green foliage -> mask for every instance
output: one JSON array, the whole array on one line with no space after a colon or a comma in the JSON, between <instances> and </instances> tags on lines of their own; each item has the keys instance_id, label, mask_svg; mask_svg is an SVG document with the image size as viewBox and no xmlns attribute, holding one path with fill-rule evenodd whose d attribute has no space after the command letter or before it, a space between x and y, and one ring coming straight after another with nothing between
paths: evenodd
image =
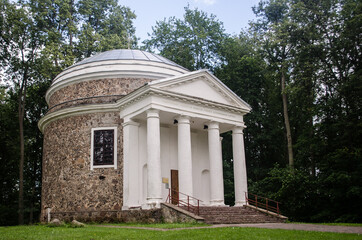
<instances>
[{"instance_id":1,"label":"green foliage","mask_svg":"<svg viewBox=\"0 0 362 240\"><path fill-rule=\"evenodd\" d=\"M18 180L18 166L19 150L18 145L12 144L19 141L18 140L17 122L13 120L16 119L16 101L13 101L7 93L6 95L2 97L0 107L0 156L0 161L2 166L0 169L0 225L15 225L17 222L17 214L13 214L17 212L17 202L13 200L17 198L17 190L15 187ZM14 131L9 131L10 128Z\"/></svg>"},{"instance_id":2,"label":"green foliage","mask_svg":"<svg viewBox=\"0 0 362 240\"><path fill-rule=\"evenodd\" d=\"M283 58L279 57L283 46L287 47L288 51L285 59L288 66L288 84L287 90L291 126L294 145L296 171L294 175L283 169L284 164L277 168L270 169L269 176L260 181L252 178L250 191L282 201L282 209L285 209L285 214L292 219L304 221L338 221L361 222L361 209L357 204L362 201L361 194L361 130L361 90L362 82L355 79L361 79L360 54L359 50L361 29L361 3L357 1L276 1L262 1L254 11L260 19L252 25L254 34L260 35L262 53L268 53L267 62L280 64ZM271 26L274 30L271 31L267 26Z\"/></svg>"},{"instance_id":3,"label":"green foliage","mask_svg":"<svg viewBox=\"0 0 362 240\"><path fill-rule=\"evenodd\" d=\"M16 205L19 205L19 213L25 212L25 222L38 221L40 210L41 176L41 167L43 138L37 126L39 119L46 113L47 107L44 97L52 79L65 68L84 58L92 55L97 52L117 48L136 47L137 40L134 34L133 20L136 16L129 8L121 6L114 0L97 1L87 0L78 1L70 0L63 1L57 0L26 0L17 2L1 0L0 7L0 92L1 102L0 111L1 115L0 160L2 167L0 171L0 200L1 216L0 225L11 225L16 224ZM16 200L18 193L20 201ZM24 207L20 206L23 201Z\"/></svg>"},{"instance_id":4,"label":"green foliage","mask_svg":"<svg viewBox=\"0 0 362 240\"><path fill-rule=\"evenodd\" d=\"M133 48L137 46L137 40L135 36L135 29L132 24L133 19L137 17L129 8L118 5L117 0L106 0L102 1L86 0L80 0L77 4L82 26L79 32L79 37L80 41L76 48L81 53L80 57L88 57L92 55L96 52L102 52L113 49L129 48Z\"/></svg>"},{"instance_id":5,"label":"green foliage","mask_svg":"<svg viewBox=\"0 0 362 240\"><path fill-rule=\"evenodd\" d=\"M262 179L267 173L265 170L273 166L274 163L283 159L283 154L280 150L284 143L282 128L282 120L279 107L280 103L280 97L276 94L278 87L271 79L266 70L267 66L255 50L252 37L246 33L242 33L239 37L225 39L225 43L220 51L223 58L223 64L215 70L215 75L220 79L234 92L251 106L252 112L244 117L247 127L244 131L246 158L247 158L248 176L254 179ZM232 151L231 136L223 142L226 146L224 150L224 159L232 160Z\"/></svg>"},{"instance_id":6,"label":"green foliage","mask_svg":"<svg viewBox=\"0 0 362 240\"><path fill-rule=\"evenodd\" d=\"M323 216L317 216L323 208L323 200L325 201L325 197L323 191L320 191L320 185L317 179L314 178L302 171L296 170L293 172L286 168L282 168L277 165L269 171L269 176L260 181L252 183L249 187L251 192L257 192L265 196L267 196L282 203L280 206L282 214L288 216L290 221L312 221L316 222L323 221Z\"/></svg>"},{"instance_id":7,"label":"green foliage","mask_svg":"<svg viewBox=\"0 0 362 240\"><path fill-rule=\"evenodd\" d=\"M207 68L211 70L219 64L219 57L218 52L226 35L222 24L212 13L210 16L206 13L197 9L192 10L187 6L185 9L184 19L176 19L175 17L171 17L167 20L160 21L156 22L156 26L152 27L153 32L149 35L150 39L144 41L144 48L151 51L156 49L163 56L173 61L190 70L195 70Z\"/></svg>"}]
</instances>

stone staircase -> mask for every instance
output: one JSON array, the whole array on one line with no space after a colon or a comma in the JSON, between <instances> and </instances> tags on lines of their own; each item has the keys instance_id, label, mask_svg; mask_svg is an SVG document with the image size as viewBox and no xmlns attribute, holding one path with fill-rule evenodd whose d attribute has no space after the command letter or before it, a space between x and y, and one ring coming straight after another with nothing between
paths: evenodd
<instances>
[{"instance_id":1,"label":"stone staircase","mask_svg":"<svg viewBox=\"0 0 362 240\"><path fill-rule=\"evenodd\" d=\"M204 218L205 223L212 224L226 224L249 223L269 223L284 222L288 219L286 217L270 212L266 212L265 210L253 207L253 206L232 207L228 207L200 207L200 212L199 216Z\"/></svg>"}]
</instances>

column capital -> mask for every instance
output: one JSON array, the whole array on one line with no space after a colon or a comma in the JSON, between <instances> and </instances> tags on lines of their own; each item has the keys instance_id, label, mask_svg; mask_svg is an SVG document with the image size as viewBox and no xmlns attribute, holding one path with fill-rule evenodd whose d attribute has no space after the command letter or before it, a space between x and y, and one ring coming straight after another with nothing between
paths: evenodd
<instances>
[{"instance_id":1,"label":"column capital","mask_svg":"<svg viewBox=\"0 0 362 240\"><path fill-rule=\"evenodd\" d=\"M190 121L191 117L184 115L179 115L177 118L178 124L190 124Z\"/></svg>"},{"instance_id":2,"label":"column capital","mask_svg":"<svg viewBox=\"0 0 362 240\"><path fill-rule=\"evenodd\" d=\"M208 127L208 130L215 129L219 129L219 123L214 121L210 121L206 123Z\"/></svg>"},{"instance_id":3,"label":"column capital","mask_svg":"<svg viewBox=\"0 0 362 240\"><path fill-rule=\"evenodd\" d=\"M155 109L149 109L145 112L147 113L147 118L159 118L159 110Z\"/></svg>"},{"instance_id":4,"label":"column capital","mask_svg":"<svg viewBox=\"0 0 362 240\"><path fill-rule=\"evenodd\" d=\"M130 120L121 124L123 125L121 126L125 127L130 125L133 126L137 126L137 128L140 124L140 123Z\"/></svg>"},{"instance_id":5,"label":"column capital","mask_svg":"<svg viewBox=\"0 0 362 240\"><path fill-rule=\"evenodd\" d=\"M244 125L242 126L234 126L232 130L232 133L235 134L243 134L243 131L245 127Z\"/></svg>"}]
</instances>

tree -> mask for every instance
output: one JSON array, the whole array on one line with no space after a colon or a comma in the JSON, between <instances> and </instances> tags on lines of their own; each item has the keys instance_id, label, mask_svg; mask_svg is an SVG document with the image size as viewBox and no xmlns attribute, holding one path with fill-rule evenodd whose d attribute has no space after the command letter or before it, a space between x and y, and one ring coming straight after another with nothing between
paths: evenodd
<instances>
[{"instance_id":1,"label":"tree","mask_svg":"<svg viewBox=\"0 0 362 240\"><path fill-rule=\"evenodd\" d=\"M269 75L267 65L258 51L258 47L255 43L252 34L243 31L239 36L236 36L225 39L220 51L222 65L215 69L215 75L224 82L227 86L252 107L252 111L245 116L245 122L247 127L244 131L245 147L249 186L258 181L266 177L269 170L276 163L284 158L282 149L284 145L283 130L283 119L279 113L280 99L276 93L278 92L278 86ZM233 192L232 139L230 133L226 133L223 140L225 199L228 204L232 204L234 199Z\"/></svg>"},{"instance_id":2,"label":"tree","mask_svg":"<svg viewBox=\"0 0 362 240\"><path fill-rule=\"evenodd\" d=\"M105 0L101 1L89 0L80 0L77 4L81 27L79 31L79 42L77 46L80 58L89 57L96 52L101 52L113 49L126 48L135 48L137 45L137 39L135 36L135 29L132 22L136 17L135 13L130 10L130 8L118 5L117 0Z\"/></svg>"},{"instance_id":3,"label":"tree","mask_svg":"<svg viewBox=\"0 0 362 240\"><path fill-rule=\"evenodd\" d=\"M252 185L251 188L283 202L291 219L302 221L336 221L359 222L361 214L358 204L362 201L360 193L362 188L360 172L362 168L361 159L361 136L362 130L359 120L361 116L361 81L355 81L361 78L361 63L360 38L362 30L360 22L362 9L360 2L351 0L336 0L332 1L324 0L315 1L303 0L263 1L255 11L262 19L253 26L254 33L260 36L266 61L271 68L278 62L275 54L277 49L283 46L287 46L289 50L281 59L287 64L286 73L288 100L288 105L295 158L295 175L291 175L278 167L270 170L270 174L260 182ZM303 209L309 209L308 214L302 214Z\"/></svg>"},{"instance_id":4,"label":"tree","mask_svg":"<svg viewBox=\"0 0 362 240\"><path fill-rule=\"evenodd\" d=\"M17 118L17 102L16 98L11 97L7 91L6 87L2 86L0 88L1 95L0 114L0 160L1 164L0 173L0 182L2 183L0 186L0 225L15 225L18 221L18 217L16 213L18 210L18 192L15 188L19 180L19 144L13 144L19 142L18 122L13 120Z\"/></svg>"},{"instance_id":5,"label":"tree","mask_svg":"<svg viewBox=\"0 0 362 240\"><path fill-rule=\"evenodd\" d=\"M37 122L46 113L45 92L53 78L65 68L84 58L98 52L115 48L134 47L138 44L134 33L133 20L136 16L129 8L118 5L117 1L111 0L98 1L86 0L79 1L69 0L64 1L56 0L26 0L16 3L5 0L0 0L0 54L1 99L6 105L1 108L3 121L0 129L5 131L4 138L0 138L2 146L6 146L7 151L0 155L1 161L7 162L3 181L8 183L7 188L0 188L4 197L0 203L1 209L13 209L14 191L19 194L18 208L20 225L24 223L24 208L29 214L29 222L33 221L35 215L39 210L39 193L41 185L41 167L42 137L37 127ZM8 121L13 116L14 98L17 98L18 118L18 128L14 128ZM14 173L14 160L17 156L17 152L21 152L18 157L18 174ZM84 42L83 39L88 37L88 32L93 41ZM13 134L18 133L20 138L10 138ZM85 23L90 19L90 23ZM20 144L17 148L15 144Z\"/></svg>"},{"instance_id":6,"label":"tree","mask_svg":"<svg viewBox=\"0 0 362 240\"><path fill-rule=\"evenodd\" d=\"M1 18L3 27L1 34L0 44L2 49L0 58L2 68L5 74L2 81L10 81L13 87L18 93L18 116L20 147L19 174L19 224L24 224L24 189L23 187L24 181L24 123L26 100L28 86L34 82L33 74L34 72L33 66L38 58L42 42L42 37L39 30L35 26L34 21L29 14L29 8L24 7L20 8L17 4L8 2L3 0L1 10Z\"/></svg>"},{"instance_id":7,"label":"tree","mask_svg":"<svg viewBox=\"0 0 362 240\"><path fill-rule=\"evenodd\" d=\"M45 38L44 47L42 50L42 61L47 66L44 71L48 71L49 78L52 79L63 69L86 57L90 57L96 53L118 48L137 47L137 39L135 36L135 29L133 25L133 20L137 16L127 7L121 6L114 0L95 1L91 0L68 0L64 1L58 0L46 0L42 1L34 0L27 0L22 3L29 6L34 17L34 22L41 31Z\"/></svg>"},{"instance_id":8,"label":"tree","mask_svg":"<svg viewBox=\"0 0 362 240\"><path fill-rule=\"evenodd\" d=\"M320 83L323 88L318 99L319 110L318 115L319 122L317 130L321 143L318 155L321 159L319 166L321 180L330 197L329 212L333 218L339 221L361 221L362 212L358 205L361 200L362 183L361 172L362 168L361 157L361 149L362 127L360 121L362 113L361 108L362 85L361 66L361 59L362 13L362 5L360 1L345 0L333 1L331 5L323 4L328 7L324 12L324 20L317 28L317 33L324 39L319 43L320 49L320 60L322 64L319 74Z\"/></svg>"},{"instance_id":9,"label":"tree","mask_svg":"<svg viewBox=\"0 0 362 240\"><path fill-rule=\"evenodd\" d=\"M212 14L210 16L206 13L197 9L192 10L187 6L185 9L184 19L176 19L174 16L166 20L156 22L156 26L152 27L153 32L149 35L150 39L144 41L144 48L150 51L157 50L163 56L191 70L196 70L206 68L212 70L220 63L220 58L218 52L226 35L222 22L216 19L216 16Z\"/></svg>"},{"instance_id":10,"label":"tree","mask_svg":"<svg viewBox=\"0 0 362 240\"><path fill-rule=\"evenodd\" d=\"M287 143L289 166L291 170L294 170L294 162L293 145L291 129L289 117L287 95L288 91L287 86L287 82L288 74L291 68L289 63L293 46L289 43L289 32L292 25L289 20L288 15L288 11L289 9L287 0L273 0L269 1L261 1L257 7L253 9L254 13L262 19L255 23L253 25L255 31L260 31L261 42L263 47L261 49L271 66L277 69L280 80L281 95L282 97L284 122L287 139Z\"/></svg>"},{"instance_id":11,"label":"tree","mask_svg":"<svg viewBox=\"0 0 362 240\"><path fill-rule=\"evenodd\" d=\"M49 79L52 79L64 68L72 65L77 57L76 45L78 32L79 18L74 0L68 0L64 1L58 0L46 0L42 1L34 0L24 0L22 4L29 7L29 10L34 19L33 24L38 27L44 37L43 48L41 53L42 63L46 65L45 71L52 72L51 76L45 76Z\"/></svg>"}]
</instances>

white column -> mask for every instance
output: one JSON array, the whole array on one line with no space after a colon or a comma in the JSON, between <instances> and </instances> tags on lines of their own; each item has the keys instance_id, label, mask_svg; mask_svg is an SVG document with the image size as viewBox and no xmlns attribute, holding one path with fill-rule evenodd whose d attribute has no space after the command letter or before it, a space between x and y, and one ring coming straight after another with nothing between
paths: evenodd
<instances>
[{"instance_id":1,"label":"white column","mask_svg":"<svg viewBox=\"0 0 362 240\"><path fill-rule=\"evenodd\" d=\"M209 150L210 172L210 185L211 189L210 190L211 194L210 199L210 205L217 206L224 205L224 195L223 176L222 155L222 151L220 142L219 123L215 122L208 122L208 136Z\"/></svg>"},{"instance_id":2,"label":"white column","mask_svg":"<svg viewBox=\"0 0 362 240\"><path fill-rule=\"evenodd\" d=\"M160 203L162 200L162 187L161 170L160 147L160 128L159 111L154 109L147 110L147 165L148 173L147 202L150 207L160 207Z\"/></svg>"},{"instance_id":3,"label":"white column","mask_svg":"<svg viewBox=\"0 0 362 240\"><path fill-rule=\"evenodd\" d=\"M190 120L189 116L181 116L177 119L178 121L178 167L179 173L178 171L179 183L179 191L190 196L193 196L193 191L192 168L192 160L191 143ZM186 196L180 195L180 199L186 200Z\"/></svg>"},{"instance_id":4,"label":"white column","mask_svg":"<svg viewBox=\"0 0 362 240\"><path fill-rule=\"evenodd\" d=\"M139 206L139 192L138 159L138 131L139 123L132 121L128 121L123 124L123 204L122 209L125 210L129 209L130 207L134 207Z\"/></svg>"},{"instance_id":5,"label":"white column","mask_svg":"<svg viewBox=\"0 0 362 240\"><path fill-rule=\"evenodd\" d=\"M246 168L245 155L244 146L243 131L243 127L235 126L232 132L233 153L234 171L234 176L235 198L235 206L242 206L246 204L245 193L247 190L247 181Z\"/></svg>"}]
</instances>

